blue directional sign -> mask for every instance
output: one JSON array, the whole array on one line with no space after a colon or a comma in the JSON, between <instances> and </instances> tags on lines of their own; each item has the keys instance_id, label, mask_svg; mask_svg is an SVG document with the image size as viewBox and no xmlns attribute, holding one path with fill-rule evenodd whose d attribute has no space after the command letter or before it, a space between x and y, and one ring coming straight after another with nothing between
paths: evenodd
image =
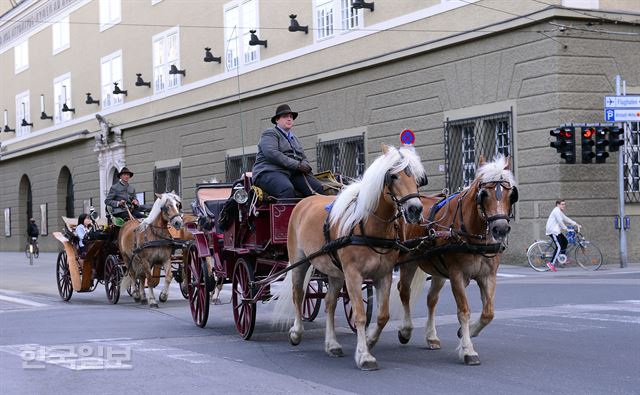
<instances>
[{"instance_id":1,"label":"blue directional sign","mask_svg":"<svg viewBox=\"0 0 640 395\"><path fill-rule=\"evenodd\" d=\"M604 120L607 122L621 122L636 121L640 121L640 108L620 109L622 108L605 108L604 113Z\"/></svg>"},{"instance_id":2,"label":"blue directional sign","mask_svg":"<svg viewBox=\"0 0 640 395\"><path fill-rule=\"evenodd\" d=\"M605 96L604 103L604 108L621 109L635 109L640 108L640 96Z\"/></svg>"}]
</instances>

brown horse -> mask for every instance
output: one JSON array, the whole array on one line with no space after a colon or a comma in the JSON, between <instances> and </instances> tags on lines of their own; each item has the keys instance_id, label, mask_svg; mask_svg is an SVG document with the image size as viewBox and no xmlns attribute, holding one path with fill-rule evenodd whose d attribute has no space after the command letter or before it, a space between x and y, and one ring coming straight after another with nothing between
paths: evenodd
<instances>
[{"instance_id":1,"label":"brown horse","mask_svg":"<svg viewBox=\"0 0 640 395\"><path fill-rule=\"evenodd\" d=\"M168 228L168 224L179 231L183 225L180 197L173 192L160 195L156 194L157 198L148 217L141 222L134 220L127 221L120 230L118 240L120 252L127 266L128 271L121 283L121 289L127 289L132 283L136 285L133 295L135 300L139 298L144 305L147 301L144 284L146 280L151 282L153 265L160 265L164 268L165 276L165 281L163 289L160 295L160 302L167 301L169 286L172 278L171 263L171 257L173 240ZM148 286L150 307L158 307L153 291L153 287Z\"/></svg>"},{"instance_id":2,"label":"brown horse","mask_svg":"<svg viewBox=\"0 0 640 395\"><path fill-rule=\"evenodd\" d=\"M416 223L421 219L422 207L417 190L419 181L426 180L425 171L419 158L411 148L397 148L383 146L383 155L377 158L366 171L361 180L346 187L336 197L315 195L304 199L296 206L291 215L288 230L288 254L290 263L298 262L330 245L329 240L334 243L328 254L322 254L288 272L274 311L274 323L286 322L292 310L291 298L295 306L295 320L289 331L289 340L292 345L299 344L303 335L302 304L311 265L328 276L328 291L325 299L326 313L325 351L332 357L343 356L342 348L336 338L334 320L337 299L345 281L347 290L353 306L358 339L355 360L358 367L364 370L378 369L377 361L370 353L370 348L374 346L389 318L389 297L393 268L398 258L397 241L402 238L397 219L403 216L408 223ZM377 324L365 334L366 317L362 295L362 285L365 278L371 279L376 287L378 306ZM347 239L351 240L337 248L335 243Z\"/></svg>"},{"instance_id":3,"label":"brown horse","mask_svg":"<svg viewBox=\"0 0 640 395\"><path fill-rule=\"evenodd\" d=\"M440 198L422 197L423 206L430 212L427 225L407 225L407 240L431 235L428 245L410 255L401 257L400 277L398 289L404 312L404 318L398 333L399 341L404 344L409 341L413 327L410 311L410 300L415 300L424 287L427 273L432 277L427 299L428 319L426 326L426 340L428 349L440 349L440 341L436 332L434 314L440 291L448 277L457 306L457 313L460 326L458 333L460 340L458 349L460 358L468 365L477 365L481 361L470 340L493 320L494 312L493 308L496 283L496 275L507 236L510 231L509 216L512 206L518 201L518 194L508 157L499 156L492 162L486 163L480 158L480 167L472 184L461 192L451 196L437 204ZM470 325L470 310L465 290L472 278L479 286L483 307L480 319ZM423 270L416 273L418 266Z\"/></svg>"}]
</instances>

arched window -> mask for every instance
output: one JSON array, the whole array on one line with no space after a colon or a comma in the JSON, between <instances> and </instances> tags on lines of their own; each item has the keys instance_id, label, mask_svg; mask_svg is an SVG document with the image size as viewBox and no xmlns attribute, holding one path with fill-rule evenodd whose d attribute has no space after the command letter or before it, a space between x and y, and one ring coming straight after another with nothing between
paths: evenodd
<instances>
[{"instance_id":1,"label":"arched window","mask_svg":"<svg viewBox=\"0 0 640 395\"><path fill-rule=\"evenodd\" d=\"M66 217L72 218L75 217L74 208L74 191L72 178L70 174L67 181L66 192Z\"/></svg>"}]
</instances>

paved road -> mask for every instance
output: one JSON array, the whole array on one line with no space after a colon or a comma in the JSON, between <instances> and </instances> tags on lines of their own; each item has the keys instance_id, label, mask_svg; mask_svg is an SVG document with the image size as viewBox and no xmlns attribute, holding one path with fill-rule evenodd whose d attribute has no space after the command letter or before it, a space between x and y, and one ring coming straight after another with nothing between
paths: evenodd
<instances>
[{"instance_id":1,"label":"paved road","mask_svg":"<svg viewBox=\"0 0 640 395\"><path fill-rule=\"evenodd\" d=\"M174 283L169 301L156 310L136 304L125 294L116 306L108 304L102 286L92 293L74 294L70 302L62 302L58 296L55 281L55 254L43 254L32 267L19 253L0 253L0 394L45 394L79 390L86 393L181 393L340 394L344 393L409 394L417 393L476 394L637 394L640 387L640 363L638 341L640 326L640 264L624 269L609 265L596 272L585 272L578 268L561 270L557 273L537 273L526 267L506 266L501 267L496 299L496 319L474 342L482 362L481 366L469 367L459 363L455 349L457 345L455 306L447 286L443 292L438 312L438 328L443 350L427 351L424 344L424 302L415 309L414 336L408 345L399 346L396 335L397 321L390 322L374 352L382 368L374 372L360 372L352 359L356 339L350 332L342 315L338 314L339 337L347 357L334 359L323 353L323 314L315 322L306 324L305 338L298 348L289 346L285 333L270 326L268 305L259 305L256 329L252 341L242 341L235 332L229 303L212 307L208 326L203 329L194 327L186 304ZM476 286L470 285L469 290L473 312L478 312L480 305ZM223 300L229 302L229 293L225 290Z\"/></svg>"}]
</instances>

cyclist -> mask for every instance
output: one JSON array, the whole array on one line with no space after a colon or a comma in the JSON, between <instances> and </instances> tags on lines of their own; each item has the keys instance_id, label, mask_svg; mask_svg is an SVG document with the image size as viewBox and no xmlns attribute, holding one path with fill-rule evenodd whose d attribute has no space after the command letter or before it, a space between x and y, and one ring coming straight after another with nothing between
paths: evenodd
<instances>
[{"instance_id":1,"label":"cyclist","mask_svg":"<svg viewBox=\"0 0 640 395\"><path fill-rule=\"evenodd\" d=\"M566 201L562 199L560 200L556 200L556 205L550 214L546 224L546 233L551 239L554 244L554 253L552 261L547 263L547 265L553 272L557 271L555 267L557 261L560 254L565 254L568 243L567 239L563 233L569 230L566 224L572 225L577 227L579 233L581 226L563 213L566 207Z\"/></svg>"},{"instance_id":2,"label":"cyclist","mask_svg":"<svg viewBox=\"0 0 640 395\"><path fill-rule=\"evenodd\" d=\"M34 248L34 251L37 251L37 239L39 235L39 229L34 218L30 218L27 229L27 232L29 239L28 243L33 244Z\"/></svg>"}]
</instances>

